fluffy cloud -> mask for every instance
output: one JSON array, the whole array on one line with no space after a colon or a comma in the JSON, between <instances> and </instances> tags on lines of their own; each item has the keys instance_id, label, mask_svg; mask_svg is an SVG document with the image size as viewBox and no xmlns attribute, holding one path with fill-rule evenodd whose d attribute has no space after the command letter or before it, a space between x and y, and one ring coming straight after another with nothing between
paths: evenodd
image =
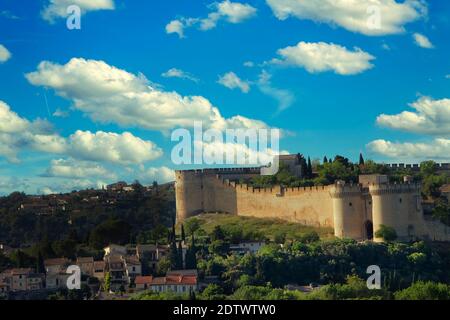
<instances>
[{"instance_id":1,"label":"fluffy cloud","mask_svg":"<svg viewBox=\"0 0 450 320\"><path fill-rule=\"evenodd\" d=\"M424 143L404 143L392 142L384 140L376 140L368 144L367 146L370 151L392 158L411 159L429 159L429 158L445 160L450 160L450 139L438 138L430 142Z\"/></svg>"},{"instance_id":2,"label":"fluffy cloud","mask_svg":"<svg viewBox=\"0 0 450 320\"><path fill-rule=\"evenodd\" d=\"M413 36L414 40L416 45L423 48L430 49L434 48L434 46L431 42L427 37L423 35L418 33L414 33Z\"/></svg>"},{"instance_id":3,"label":"fluffy cloud","mask_svg":"<svg viewBox=\"0 0 450 320\"><path fill-rule=\"evenodd\" d=\"M49 4L42 10L41 15L44 20L51 22L58 18L63 18L67 17L67 8L72 5L78 6L83 14L90 11L105 10L113 10L115 7L113 0L49 0Z\"/></svg>"},{"instance_id":4,"label":"fluffy cloud","mask_svg":"<svg viewBox=\"0 0 450 320\"><path fill-rule=\"evenodd\" d=\"M179 69L175 68L172 68L165 72L161 75L166 78L177 78L190 80L196 82L200 81L189 73Z\"/></svg>"},{"instance_id":5,"label":"fluffy cloud","mask_svg":"<svg viewBox=\"0 0 450 320\"><path fill-rule=\"evenodd\" d=\"M288 90L276 88L272 86L271 79L271 75L267 71L263 70L259 77L258 84L259 89L265 94L275 99L278 103L278 108L277 112L282 112L288 108L294 103L295 99L293 93Z\"/></svg>"},{"instance_id":6,"label":"fluffy cloud","mask_svg":"<svg viewBox=\"0 0 450 320\"><path fill-rule=\"evenodd\" d=\"M396 115L387 115L383 114L377 117L377 122L379 125L394 129L416 133L446 136L450 135L450 99L435 100L429 97L422 97L410 105L416 111L404 111Z\"/></svg>"},{"instance_id":7,"label":"fluffy cloud","mask_svg":"<svg viewBox=\"0 0 450 320\"><path fill-rule=\"evenodd\" d=\"M162 150L156 146L153 142L140 139L127 132L121 134L104 132L100 131L93 133L86 131L82 131L78 130L68 138L68 148L67 153L76 158L93 161L103 161L120 164L136 164L154 160L162 155Z\"/></svg>"},{"instance_id":8,"label":"fluffy cloud","mask_svg":"<svg viewBox=\"0 0 450 320\"><path fill-rule=\"evenodd\" d=\"M73 159L59 159L55 160L52 160L50 166L43 175L45 177L57 177L73 179L83 179L89 177L96 177L106 179L116 179L116 175L112 173L102 166L96 163L92 162L84 161L80 161Z\"/></svg>"},{"instance_id":9,"label":"fluffy cloud","mask_svg":"<svg viewBox=\"0 0 450 320\"><path fill-rule=\"evenodd\" d=\"M175 181L175 174L174 170L164 166L160 167L151 167L144 170L140 173L140 179L142 179L142 182L146 184L150 184L154 181L156 181L161 184L164 183Z\"/></svg>"},{"instance_id":10,"label":"fluffy cloud","mask_svg":"<svg viewBox=\"0 0 450 320\"><path fill-rule=\"evenodd\" d=\"M212 10L206 18L187 18L183 17L172 21L166 25L166 33L176 33L180 38L184 38L184 30L189 27L198 26L199 30L206 31L215 28L221 19L234 24L240 23L256 15L257 9L248 4L245 4L226 0L219 3L213 3L210 7Z\"/></svg>"},{"instance_id":11,"label":"fluffy cloud","mask_svg":"<svg viewBox=\"0 0 450 320\"><path fill-rule=\"evenodd\" d=\"M394 0L347 0L343 1L329 0L265 0L279 20L284 20L291 16L301 19L305 19L312 20L317 22L340 26L350 31L359 33L370 36L376 36L401 33L405 31L404 25L427 15L427 8L423 1L415 0L410 0L399 3Z\"/></svg>"},{"instance_id":12,"label":"fluffy cloud","mask_svg":"<svg viewBox=\"0 0 450 320\"><path fill-rule=\"evenodd\" d=\"M0 63L3 63L7 61L11 58L11 54L8 49L4 46L0 44Z\"/></svg>"},{"instance_id":13,"label":"fluffy cloud","mask_svg":"<svg viewBox=\"0 0 450 320\"><path fill-rule=\"evenodd\" d=\"M26 149L45 152L56 153L64 152L65 147L65 140L58 135L52 132L51 126L48 122L38 119L32 122L19 116L19 115L10 109L9 105L0 100L0 156L5 157L8 161L17 163L19 160L17 156L20 151Z\"/></svg>"},{"instance_id":14,"label":"fluffy cloud","mask_svg":"<svg viewBox=\"0 0 450 320\"><path fill-rule=\"evenodd\" d=\"M282 154L289 154L289 152L285 150L281 151L275 150L271 148L261 151L253 148L247 144L233 143L222 141L215 141L211 142L197 142L196 146L203 149L203 157L206 164L222 165L226 162L228 153L234 155L234 159L233 162L238 165L242 165L257 166L266 165L272 162L274 156ZM238 155L243 157L240 159L237 158ZM270 144L270 137L268 140Z\"/></svg>"},{"instance_id":15,"label":"fluffy cloud","mask_svg":"<svg viewBox=\"0 0 450 320\"><path fill-rule=\"evenodd\" d=\"M241 79L233 72L229 72L219 77L218 83L230 89L236 89L236 88L240 89L243 93L247 93L250 91L250 87L249 82Z\"/></svg>"},{"instance_id":16,"label":"fluffy cloud","mask_svg":"<svg viewBox=\"0 0 450 320\"><path fill-rule=\"evenodd\" d=\"M82 111L93 120L104 123L115 123L125 127L140 127L146 129L165 131L177 127L192 127L194 121L202 121L205 126L222 127L233 122L233 118L229 119L223 118L217 108L213 106L209 100L201 96L182 96L176 92L168 92L160 90L149 85L149 81L142 75L137 76L128 72L109 65L102 61L73 58L65 66L48 62L41 62L36 71L26 75L28 81L34 85L53 88L61 96L73 101L75 109ZM248 124L254 123L259 124L256 120L247 119Z\"/></svg>"},{"instance_id":17,"label":"fluffy cloud","mask_svg":"<svg viewBox=\"0 0 450 320\"><path fill-rule=\"evenodd\" d=\"M352 75L361 73L373 67L370 62L374 57L358 48L351 51L342 46L331 43L326 43L322 42L316 43L299 42L296 46L292 46L280 49L276 52L281 56L281 59L273 59L271 63L305 68L309 73L316 73L328 71L333 71L338 74L343 75Z\"/></svg>"},{"instance_id":18,"label":"fluffy cloud","mask_svg":"<svg viewBox=\"0 0 450 320\"><path fill-rule=\"evenodd\" d=\"M13 112L7 104L0 100L0 156L4 157L11 162L20 162L16 155L24 150L38 151L47 153L58 154L65 154L77 159L95 161L102 161L119 164L137 164L156 159L162 155L162 150L156 146L153 142L140 139L127 132L121 134L98 131L95 134L88 131L77 131L67 138L62 137L54 132L50 124L46 121L38 119L32 122L20 117L17 113Z\"/></svg>"}]
</instances>

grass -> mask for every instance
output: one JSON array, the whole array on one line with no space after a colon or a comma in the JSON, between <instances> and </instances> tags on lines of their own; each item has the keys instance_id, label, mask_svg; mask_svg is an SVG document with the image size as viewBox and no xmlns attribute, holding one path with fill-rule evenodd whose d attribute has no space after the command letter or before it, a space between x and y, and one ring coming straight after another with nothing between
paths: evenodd
<instances>
[{"instance_id":1,"label":"grass","mask_svg":"<svg viewBox=\"0 0 450 320\"><path fill-rule=\"evenodd\" d=\"M228 214L218 214L202 214L189 219L198 219L202 228L206 233L210 234L216 226L220 226L225 229L233 228L234 229L240 229L244 235L257 233L262 235L266 238L273 240L277 234L285 234L287 240L296 239L300 238L304 235L315 231L321 239L329 239L334 237L334 232L332 228L323 228L308 226L296 223L288 222L280 219L266 218L245 217Z\"/></svg>"}]
</instances>

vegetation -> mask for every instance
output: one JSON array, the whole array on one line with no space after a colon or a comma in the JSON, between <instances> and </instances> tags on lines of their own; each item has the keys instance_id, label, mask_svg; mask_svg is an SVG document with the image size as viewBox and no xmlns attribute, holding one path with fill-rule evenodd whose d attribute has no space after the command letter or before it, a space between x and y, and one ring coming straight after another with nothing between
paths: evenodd
<instances>
[{"instance_id":1,"label":"vegetation","mask_svg":"<svg viewBox=\"0 0 450 320\"><path fill-rule=\"evenodd\" d=\"M266 219L225 214L202 214L188 220L184 223L186 228L194 221L197 226L196 231L198 235L203 236L210 234L213 240L224 240L226 238L232 243L248 240L270 240L280 242L282 240L300 240L309 241L321 238L325 239L334 237L334 233L332 228L321 228L299 225L301 224L287 222L279 219Z\"/></svg>"},{"instance_id":2,"label":"vegetation","mask_svg":"<svg viewBox=\"0 0 450 320\"><path fill-rule=\"evenodd\" d=\"M202 292L196 296L197 299L208 300L229 299L236 300L280 300L333 300L356 299L421 299L425 297L432 299L448 299L450 276L447 269L450 262L450 256L440 248L424 242L418 242L409 244L391 243L376 243L370 242L358 243L352 240L319 240L311 242L292 241L284 243L283 247L272 243L265 246L256 253L239 254L217 250L211 244L220 241L227 241L227 236L214 228L210 235L224 235L224 240L218 239L202 244L197 244L198 269L201 277L208 276L217 276L218 284L211 284ZM368 276L366 272L367 267L374 264L382 266L382 288L378 290L368 290L365 280ZM133 297L133 299L189 299L188 295L179 296L172 293L158 294L146 292ZM308 286L316 283L316 288L310 292L287 289L287 285Z\"/></svg>"},{"instance_id":3,"label":"vegetation","mask_svg":"<svg viewBox=\"0 0 450 320\"><path fill-rule=\"evenodd\" d=\"M0 242L19 249L7 259L0 257L0 271L9 266L34 267L41 266L42 259L61 257L74 258L78 256L93 256L98 259L102 257L102 248L109 243L125 244L134 243L167 243L168 237L168 228L172 223L175 213L175 202L173 190L170 186L159 186L151 192L144 192L144 188L136 182L133 186L136 191L123 193L119 193L103 190L85 190L64 195L35 197L16 192L6 197L0 197ZM54 211L49 214L44 214L21 207L22 204L45 203L51 206L58 200L63 200L67 203L63 206L54 206Z\"/></svg>"},{"instance_id":4,"label":"vegetation","mask_svg":"<svg viewBox=\"0 0 450 320\"><path fill-rule=\"evenodd\" d=\"M375 236L378 238L381 238L385 241L393 241L397 239L397 234L394 228L384 225L380 225L380 229L375 232Z\"/></svg>"}]
</instances>

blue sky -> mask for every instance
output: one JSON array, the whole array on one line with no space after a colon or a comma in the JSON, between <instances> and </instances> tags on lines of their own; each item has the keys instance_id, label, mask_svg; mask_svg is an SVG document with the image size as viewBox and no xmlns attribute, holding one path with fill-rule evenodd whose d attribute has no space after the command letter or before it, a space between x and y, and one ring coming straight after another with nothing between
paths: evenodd
<instances>
[{"instance_id":1,"label":"blue sky","mask_svg":"<svg viewBox=\"0 0 450 320\"><path fill-rule=\"evenodd\" d=\"M170 158L171 148L170 131L196 120L206 121L209 125L230 128L236 125L236 116L244 117L248 126L276 127L286 132L281 141L281 149L318 158L340 154L357 160L360 151L368 158L389 162L410 162L431 159L443 162L450 160L450 42L450 4L446 1L360 1L338 6L331 0L283 0L195 1L175 0L153 1L93 0L89 9L80 0L24 1L3 0L0 5L0 121L0 191L2 195L17 189L32 193L58 192L108 183L119 179L163 182L170 179L174 166ZM68 30L65 11L69 4L79 4L82 12L80 30ZM373 17L367 10L375 2L379 11L380 24L370 28L365 21ZM210 120L216 109L221 121Z\"/></svg>"}]
</instances>

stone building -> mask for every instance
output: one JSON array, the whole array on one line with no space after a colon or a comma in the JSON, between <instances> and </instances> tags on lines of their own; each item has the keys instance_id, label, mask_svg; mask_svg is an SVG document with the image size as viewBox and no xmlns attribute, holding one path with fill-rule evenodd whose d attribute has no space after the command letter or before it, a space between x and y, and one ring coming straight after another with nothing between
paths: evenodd
<instances>
[{"instance_id":1,"label":"stone building","mask_svg":"<svg viewBox=\"0 0 450 320\"><path fill-rule=\"evenodd\" d=\"M334 228L335 236L342 238L382 241L382 239L374 239L374 235L381 225L392 227L396 230L399 240L406 241L417 239L427 239L439 241L450 241L450 228L439 222L424 217L421 201L421 186L408 181L400 184L391 184L386 175L372 175L360 176L359 183L349 184L339 181L333 185L327 186L288 188L280 186L269 188L257 188L236 182L245 179L258 176L261 168L229 168L227 169L213 169L176 171L176 201L178 221L203 213L214 212L265 218L277 218L306 225Z\"/></svg>"}]
</instances>

